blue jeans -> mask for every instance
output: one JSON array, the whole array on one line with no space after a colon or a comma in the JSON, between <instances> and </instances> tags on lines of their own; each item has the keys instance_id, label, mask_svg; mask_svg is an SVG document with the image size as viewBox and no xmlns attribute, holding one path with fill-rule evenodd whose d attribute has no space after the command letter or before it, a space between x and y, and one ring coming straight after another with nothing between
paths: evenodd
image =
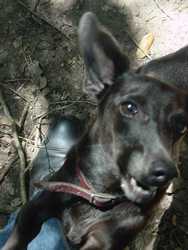
<instances>
[{"instance_id":1,"label":"blue jeans","mask_svg":"<svg viewBox=\"0 0 188 250\"><path fill-rule=\"evenodd\" d=\"M67 244L63 238L63 234L60 222L56 219L52 218L54 219L50 219L44 223L39 234L36 237L28 246L28 250L67 250L68 248ZM15 224L16 213L15 213L10 216L10 217L8 222L4 229L0 230L0 249L2 248L9 236L13 228L14 222Z\"/></svg>"},{"instance_id":2,"label":"blue jeans","mask_svg":"<svg viewBox=\"0 0 188 250\"><path fill-rule=\"evenodd\" d=\"M33 163L31 175L31 180L41 180L49 175L49 169L52 168L56 172L63 164L66 155L69 150L81 133L80 125L83 123L76 118L72 117L62 117L54 121L54 125L49 128L48 135L44 139L44 143L45 147L40 149ZM28 245L28 250L69 250L69 248L63 234L60 222L56 219L50 219L43 224L41 231L32 242ZM15 224L16 213L13 213L10 217L7 226L2 230L0 230L0 249L2 248L9 236L13 228L14 222ZM30 191L32 197L38 194L39 192L38 188Z\"/></svg>"}]
</instances>

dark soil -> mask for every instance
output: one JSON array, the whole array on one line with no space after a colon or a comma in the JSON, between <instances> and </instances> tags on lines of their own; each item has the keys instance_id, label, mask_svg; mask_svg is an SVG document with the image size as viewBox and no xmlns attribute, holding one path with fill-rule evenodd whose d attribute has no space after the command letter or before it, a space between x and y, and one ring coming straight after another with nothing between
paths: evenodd
<instances>
[{"instance_id":1,"label":"dark soil","mask_svg":"<svg viewBox=\"0 0 188 250\"><path fill-rule=\"evenodd\" d=\"M136 60L135 53L137 49L136 45L145 34L153 32L155 41L150 51L150 56L154 58L164 55L186 45L188 40L188 4L186 0L175 0L171 1L165 0L156 1L132 0L104 0L100 1L84 0L73 0L67 1L28 0L0 0L0 88L12 115L18 125L18 131L27 159L28 166L38 150L39 145L52 118L57 115L74 115L88 123L95 115L96 102L83 92L86 79L85 71L79 51L77 39L77 27L79 19L83 12L91 10L97 14L100 20L116 37L125 52L131 59L131 63L134 68L150 59ZM188 250L188 195L186 183L188 179L187 164L187 138L182 147L180 170L181 176L174 186L175 194L165 196L153 219L145 230L127 249L134 250ZM0 228L5 224L6 216L21 205L19 176L20 166L15 147L12 142L12 135L9 122L0 105Z\"/></svg>"}]
</instances>

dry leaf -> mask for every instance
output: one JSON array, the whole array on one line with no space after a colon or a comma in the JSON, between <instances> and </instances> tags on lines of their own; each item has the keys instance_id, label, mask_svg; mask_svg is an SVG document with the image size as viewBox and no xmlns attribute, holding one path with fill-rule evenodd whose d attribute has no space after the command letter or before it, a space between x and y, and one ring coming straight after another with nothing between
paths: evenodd
<instances>
[{"instance_id":1,"label":"dry leaf","mask_svg":"<svg viewBox=\"0 0 188 250\"><path fill-rule=\"evenodd\" d=\"M44 89L47 85L47 81L46 77L42 76L39 78L39 87L40 89Z\"/></svg>"},{"instance_id":2,"label":"dry leaf","mask_svg":"<svg viewBox=\"0 0 188 250\"><path fill-rule=\"evenodd\" d=\"M138 59L142 59L148 55L146 54L148 54L151 47L154 41L154 35L151 33L149 33L143 37L139 44L138 43L139 48L137 49L136 56Z\"/></svg>"},{"instance_id":3,"label":"dry leaf","mask_svg":"<svg viewBox=\"0 0 188 250\"><path fill-rule=\"evenodd\" d=\"M8 125L6 126L11 126L11 122L10 121L7 117L8 116L2 115L0 117L0 125L4 126Z\"/></svg>"},{"instance_id":4,"label":"dry leaf","mask_svg":"<svg viewBox=\"0 0 188 250\"><path fill-rule=\"evenodd\" d=\"M124 250L129 250L131 249L127 246Z\"/></svg>"},{"instance_id":5,"label":"dry leaf","mask_svg":"<svg viewBox=\"0 0 188 250\"><path fill-rule=\"evenodd\" d=\"M176 222L177 218L176 215L173 215L172 218L172 223L175 227L177 223Z\"/></svg>"}]
</instances>

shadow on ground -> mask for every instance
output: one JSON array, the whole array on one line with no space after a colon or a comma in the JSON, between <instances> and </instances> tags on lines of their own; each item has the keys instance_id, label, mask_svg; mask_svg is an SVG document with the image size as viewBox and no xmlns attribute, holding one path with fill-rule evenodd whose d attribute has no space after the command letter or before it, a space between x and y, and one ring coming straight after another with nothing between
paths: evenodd
<instances>
[{"instance_id":1,"label":"shadow on ground","mask_svg":"<svg viewBox=\"0 0 188 250\"><path fill-rule=\"evenodd\" d=\"M50 1L32 1L26 0L22 2L18 1L7 0L0 3L1 12L0 15L0 32L1 36L0 47L0 80L4 95L14 118L19 121L23 113L24 107L28 105L28 113L20 131L20 135L26 151L28 162L31 160L38 149L37 145L44 136L40 134L39 127L47 127L51 119L55 115L61 114L70 115L75 115L83 120L87 123L95 114L95 104L88 96L83 93L82 88L85 82L85 72L82 59L80 56L77 40L77 26L81 15L86 11L92 11L97 14L100 20L115 36L133 62L136 47L132 39L132 34L134 26L131 11L123 5L119 5L116 1L99 0L95 1L89 0L53 1L53 6L49 5ZM177 183L178 189L183 187L182 191L177 192L174 196L171 206L165 213L161 221L158 234L156 234L156 221L142 234L138 238L136 242L132 243L129 249L140 250L152 249L165 250L186 250L188 245L188 207L187 190L186 186L188 178L188 174L186 170L187 160L186 154L187 146L186 146L182 155L182 165L181 167L182 179ZM17 180L19 173L19 164L15 164L10 170L8 175L4 179L0 186L1 213L4 214L14 210L20 205L19 192L19 184ZM0 149L1 165L3 166L15 152L11 144L9 124L0 109L0 139L1 145ZM151 241L158 235L154 247L147 248ZM155 228L155 233L154 235L151 228Z\"/></svg>"}]
</instances>

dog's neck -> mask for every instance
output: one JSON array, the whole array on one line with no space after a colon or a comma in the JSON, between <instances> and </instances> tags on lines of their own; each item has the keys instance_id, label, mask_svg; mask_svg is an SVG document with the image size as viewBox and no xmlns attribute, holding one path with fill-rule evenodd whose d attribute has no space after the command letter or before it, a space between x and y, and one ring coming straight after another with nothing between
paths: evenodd
<instances>
[{"instance_id":1,"label":"dog's neck","mask_svg":"<svg viewBox=\"0 0 188 250\"><path fill-rule=\"evenodd\" d=\"M101 142L100 130L95 122L93 127L89 131L82 139L76 148L77 162L80 168L88 180L93 186L97 192L102 192L119 193L120 191L119 189L120 185L118 177L119 173L116 164L113 159L111 151L111 145L108 143Z\"/></svg>"}]
</instances>

